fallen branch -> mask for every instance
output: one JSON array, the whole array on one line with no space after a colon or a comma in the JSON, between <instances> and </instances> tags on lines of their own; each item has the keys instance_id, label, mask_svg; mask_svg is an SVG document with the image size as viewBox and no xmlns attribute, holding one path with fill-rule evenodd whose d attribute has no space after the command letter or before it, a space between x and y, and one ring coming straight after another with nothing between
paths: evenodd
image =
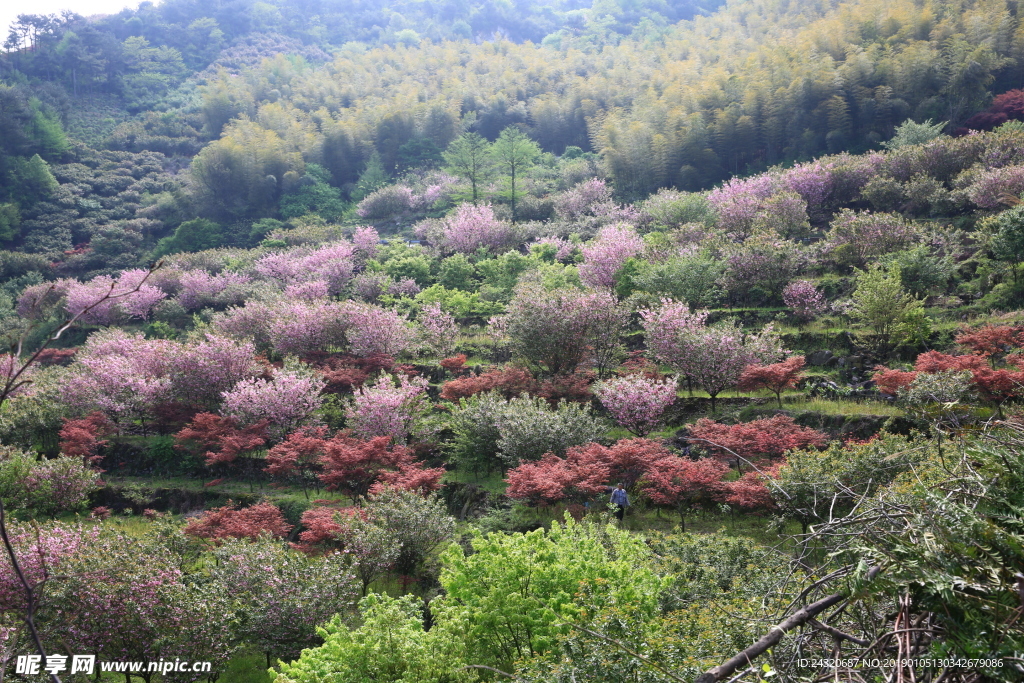
<instances>
[{"instance_id":1,"label":"fallen branch","mask_svg":"<svg viewBox=\"0 0 1024 683\"><path fill-rule=\"evenodd\" d=\"M802 608L780 623L772 627L766 635L744 650L722 664L709 670L696 678L695 683L716 683L736 672L741 667L750 666L752 661L779 642L786 633L803 624L814 619L817 615L829 608L849 598L847 593L843 592L830 595ZM872 567L867 574L869 581L880 571L880 567Z\"/></svg>"}]
</instances>

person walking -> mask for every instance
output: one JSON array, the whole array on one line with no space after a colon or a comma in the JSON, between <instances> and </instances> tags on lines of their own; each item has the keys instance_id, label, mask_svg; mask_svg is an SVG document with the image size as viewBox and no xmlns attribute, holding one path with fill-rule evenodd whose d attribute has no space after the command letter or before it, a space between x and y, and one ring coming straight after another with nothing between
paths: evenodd
<instances>
[{"instance_id":1,"label":"person walking","mask_svg":"<svg viewBox=\"0 0 1024 683\"><path fill-rule=\"evenodd\" d=\"M623 484L620 482L615 489L612 490L610 502L618 507L615 513L618 520L623 520L625 509L629 504L627 493L624 488Z\"/></svg>"}]
</instances>

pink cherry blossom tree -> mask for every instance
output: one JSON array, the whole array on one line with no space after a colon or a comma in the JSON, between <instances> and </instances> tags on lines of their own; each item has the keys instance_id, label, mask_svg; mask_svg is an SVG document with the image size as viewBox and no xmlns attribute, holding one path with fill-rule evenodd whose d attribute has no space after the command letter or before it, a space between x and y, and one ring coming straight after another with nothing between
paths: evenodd
<instances>
[{"instance_id":1,"label":"pink cherry blossom tree","mask_svg":"<svg viewBox=\"0 0 1024 683\"><path fill-rule=\"evenodd\" d=\"M659 362L677 369L683 369L690 353L683 343L684 333L703 329L710 314L707 309L692 311L686 303L663 299L659 308L641 310L640 315L645 334L647 348L652 358Z\"/></svg>"},{"instance_id":2,"label":"pink cherry blossom tree","mask_svg":"<svg viewBox=\"0 0 1024 683\"><path fill-rule=\"evenodd\" d=\"M603 226L595 239L581 249L585 260L579 267L579 274L584 283L595 288L610 288L615 286L615 275L627 259L639 253L643 248L643 242L631 226L624 224Z\"/></svg>"},{"instance_id":3,"label":"pink cherry blossom tree","mask_svg":"<svg viewBox=\"0 0 1024 683\"><path fill-rule=\"evenodd\" d=\"M443 311L439 303L435 302L424 306L419 315L420 341L425 349L439 358L449 357L454 352L458 343L460 331L454 317L450 314Z\"/></svg>"},{"instance_id":4,"label":"pink cherry blossom tree","mask_svg":"<svg viewBox=\"0 0 1024 683\"><path fill-rule=\"evenodd\" d=\"M641 375L629 375L598 382L592 390L617 423L639 437L644 437L657 427L665 410L676 400L676 378L660 380L645 377Z\"/></svg>"},{"instance_id":5,"label":"pink cherry blossom tree","mask_svg":"<svg viewBox=\"0 0 1024 683\"><path fill-rule=\"evenodd\" d=\"M222 415L235 418L243 425L253 425L265 419L270 423L269 430L279 438L298 427L308 424L322 402L320 394L325 384L323 378L309 371L304 371L295 365L275 372L273 379L253 378L240 381L230 390L223 393Z\"/></svg>"},{"instance_id":6,"label":"pink cherry blossom tree","mask_svg":"<svg viewBox=\"0 0 1024 683\"><path fill-rule=\"evenodd\" d=\"M346 413L349 426L357 436L366 439L384 436L390 437L395 444L405 444L423 413L422 398L426 391L427 381L423 378L409 378L401 374L397 383L391 375L383 374L371 385L365 385L356 391Z\"/></svg>"},{"instance_id":7,"label":"pink cherry blossom tree","mask_svg":"<svg viewBox=\"0 0 1024 683\"><path fill-rule=\"evenodd\" d=\"M166 298L166 294L158 288L145 283L150 271L140 269L125 271L116 279L106 276L98 276L85 283L73 282L67 285L65 303L68 315L86 324L111 325L126 318L146 318L153 307L160 301Z\"/></svg>"},{"instance_id":8,"label":"pink cherry blossom tree","mask_svg":"<svg viewBox=\"0 0 1024 683\"><path fill-rule=\"evenodd\" d=\"M783 292L783 303L792 309L795 315L802 320L810 320L818 316L827 309L827 303L823 294L810 282L806 280L795 280L786 286Z\"/></svg>"},{"instance_id":9,"label":"pink cherry blossom tree","mask_svg":"<svg viewBox=\"0 0 1024 683\"><path fill-rule=\"evenodd\" d=\"M368 356L381 354L391 356L397 356L412 344L415 334L408 321L396 311L366 304L349 303L347 309L347 334L351 352L359 356Z\"/></svg>"},{"instance_id":10,"label":"pink cherry blossom tree","mask_svg":"<svg viewBox=\"0 0 1024 683\"><path fill-rule=\"evenodd\" d=\"M354 255L357 263L362 264L375 257L379 249L380 239L378 232L375 228L367 226L356 227L352 239L354 250Z\"/></svg>"},{"instance_id":11,"label":"pink cherry blossom tree","mask_svg":"<svg viewBox=\"0 0 1024 683\"><path fill-rule=\"evenodd\" d=\"M266 255L257 261L253 267L254 272L262 278L275 282L282 287L305 282L318 281L327 283L330 294L338 294L352 277L355 265L355 248L353 244L345 241L338 241L314 249L299 247Z\"/></svg>"},{"instance_id":12,"label":"pink cherry blossom tree","mask_svg":"<svg viewBox=\"0 0 1024 683\"><path fill-rule=\"evenodd\" d=\"M206 306L217 305L221 306L236 305L242 302L245 294L243 287L251 281L250 277L238 273L224 272L214 275L204 270L189 270L180 274L179 281L180 290L177 297L178 301L186 311L195 310Z\"/></svg>"},{"instance_id":13,"label":"pink cherry blossom tree","mask_svg":"<svg viewBox=\"0 0 1024 683\"><path fill-rule=\"evenodd\" d=\"M437 226L427 231L427 237L444 253L474 253L478 248L483 247L495 253L500 253L515 246L519 240L513 224L498 219L489 203L476 205L465 203L456 208L450 215L441 220Z\"/></svg>"}]
</instances>

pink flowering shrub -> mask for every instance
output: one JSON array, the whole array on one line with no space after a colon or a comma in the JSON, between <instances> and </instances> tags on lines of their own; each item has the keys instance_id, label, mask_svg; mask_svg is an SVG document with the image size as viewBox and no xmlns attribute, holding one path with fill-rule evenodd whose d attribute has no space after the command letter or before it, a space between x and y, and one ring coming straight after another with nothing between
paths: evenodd
<instances>
[{"instance_id":1,"label":"pink flowering shrub","mask_svg":"<svg viewBox=\"0 0 1024 683\"><path fill-rule=\"evenodd\" d=\"M375 257L379 249L380 238L376 229L368 226L362 226L356 228L353 234L352 239L355 255L357 262L362 263Z\"/></svg>"},{"instance_id":2,"label":"pink flowering shrub","mask_svg":"<svg viewBox=\"0 0 1024 683\"><path fill-rule=\"evenodd\" d=\"M427 351L440 358L449 356L455 351L459 336L459 328L452 315L443 311L439 303L435 302L424 306L419 316L420 342Z\"/></svg>"},{"instance_id":3,"label":"pink flowering shrub","mask_svg":"<svg viewBox=\"0 0 1024 683\"><path fill-rule=\"evenodd\" d=\"M326 298L329 294L329 287L326 282L317 280L287 285L284 292L286 299L308 301L313 301Z\"/></svg>"},{"instance_id":4,"label":"pink flowering shrub","mask_svg":"<svg viewBox=\"0 0 1024 683\"><path fill-rule=\"evenodd\" d=\"M254 271L260 276L284 286L307 282L318 281L327 283L330 294L338 294L353 276L355 248L351 243L342 241L328 244L312 250L302 247L269 254L255 262Z\"/></svg>"},{"instance_id":5,"label":"pink flowering shrub","mask_svg":"<svg viewBox=\"0 0 1024 683\"><path fill-rule=\"evenodd\" d=\"M605 226L600 230L596 238L582 248L584 261L579 267L579 274L582 281L589 286L610 288L616 286L615 275L627 259L641 252L643 248L643 242L631 226L623 224Z\"/></svg>"},{"instance_id":6,"label":"pink flowering shrub","mask_svg":"<svg viewBox=\"0 0 1024 683\"><path fill-rule=\"evenodd\" d=\"M726 389L735 386L747 365L776 362L784 353L780 338L770 323L757 333L745 333L742 329L729 325L706 326L707 311L690 312L686 305L667 301L658 309L640 311L650 355L660 362L668 365L708 393L714 410L717 395Z\"/></svg>"},{"instance_id":7,"label":"pink flowering shrub","mask_svg":"<svg viewBox=\"0 0 1024 683\"><path fill-rule=\"evenodd\" d=\"M40 461L23 481L32 502L32 508L35 514L48 516L84 510L87 504L89 493L98 489L98 471L86 465L79 457L59 457Z\"/></svg>"},{"instance_id":8,"label":"pink flowering shrub","mask_svg":"<svg viewBox=\"0 0 1024 683\"><path fill-rule=\"evenodd\" d=\"M240 342L210 333L205 338L181 343L168 340L149 339L117 329L91 335L78 354L65 381L64 396L67 405L75 411L83 413L99 410L119 422L122 418L146 416L155 405L168 401L178 401L190 404L211 406L219 403L220 395L241 380L256 376L262 371L254 358L255 349L251 342Z\"/></svg>"},{"instance_id":9,"label":"pink flowering shrub","mask_svg":"<svg viewBox=\"0 0 1024 683\"><path fill-rule=\"evenodd\" d=\"M495 253L500 253L517 245L518 237L513 225L496 217L492 207L486 204L476 205L465 203L456 208L453 212L440 221L436 227L428 230L427 237L444 253L472 253L482 246Z\"/></svg>"},{"instance_id":10,"label":"pink flowering shrub","mask_svg":"<svg viewBox=\"0 0 1024 683\"><path fill-rule=\"evenodd\" d=\"M459 186L460 180L456 177L442 172L433 174L426 179L427 184L423 190L422 197L422 203L428 207L448 204L452 199Z\"/></svg>"},{"instance_id":11,"label":"pink flowering shrub","mask_svg":"<svg viewBox=\"0 0 1024 683\"><path fill-rule=\"evenodd\" d=\"M1003 201L1007 197L1019 198L1024 192L1024 165L1019 165L992 169L978 173L971 178L971 183L966 192L969 199L978 207L990 210L1004 208L1007 204Z\"/></svg>"},{"instance_id":12,"label":"pink flowering shrub","mask_svg":"<svg viewBox=\"0 0 1024 683\"><path fill-rule=\"evenodd\" d=\"M386 220L406 213L421 206L422 199L416 196L410 188L402 185L389 185L375 191L360 201L356 209L356 213L359 217L370 220Z\"/></svg>"},{"instance_id":13,"label":"pink flowering shrub","mask_svg":"<svg viewBox=\"0 0 1024 683\"><path fill-rule=\"evenodd\" d=\"M735 296L742 300L750 300L760 298L771 300L777 297L784 284L792 278L802 265L803 257L796 245L786 240L780 239L769 233L757 233L740 244L730 244L725 251L727 266L721 283Z\"/></svg>"},{"instance_id":14,"label":"pink flowering shrub","mask_svg":"<svg viewBox=\"0 0 1024 683\"><path fill-rule=\"evenodd\" d=\"M586 215L596 215L612 204L611 190L603 180L596 178L590 178L555 196L554 205L556 216L563 219L574 220Z\"/></svg>"},{"instance_id":15,"label":"pink flowering shrub","mask_svg":"<svg viewBox=\"0 0 1024 683\"><path fill-rule=\"evenodd\" d=\"M73 280L62 279L55 282L44 282L26 287L18 299L16 306L16 312L20 317L30 320L39 320L48 316L65 296L69 288L74 284Z\"/></svg>"},{"instance_id":16,"label":"pink flowering shrub","mask_svg":"<svg viewBox=\"0 0 1024 683\"><path fill-rule=\"evenodd\" d=\"M37 585L48 577L59 573L66 560L78 554L79 550L94 541L100 530L98 526L88 529L61 523L53 523L37 529L28 525L12 525L10 531L11 539L19 565L30 585ZM24 589L10 562L0 562L0 612L24 612L26 598Z\"/></svg>"},{"instance_id":17,"label":"pink flowering shrub","mask_svg":"<svg viewBox=\"0 0 1024 683\"><path fill-rule=\"evenodd\" d=\"M783 300L786 306L790 307L799 319L810 320L818 316L827 309L827 303L823 294L810 282L806 280L796 280L787 285L783 292Z\"/></svg>"},{"instance_id":18,"label":"pink flowering shrub","mask_svg":"<svg viewBox=\"0 0 1024 683\"><path fill-rule=\"evenodd\" d=\"M376 437L390 437L393 443L404 445L422 411L421 398L427 387L426 379L400 376L397 384L390 374L382 374L373 385L365 385L356 391L346 414L348 424L356 436L365 439L372 439Z\"/></svg>"},{"instance_id":19,"label":"pink flowering shrub","mask_svg":"<svg viewBox=\"0 0 1024 683\"><path fill-rule=\"evenodd\" d=\"M322 403L320 395L325 383L321 377L310 372L302 372L296 369L285 369L275 372L273 379L253 378L240 381L230 390L223 393L222 415L236 419L241 425L252 425L266 419L270 424L270 430L281 436L307 423Z\"/></svg>"},{"instance_id":20,"label":"pink flowering shrub","mask_svg":"<svg viewBox=\"0 0 1024 683\"><path fill-rule=\"evenodd\" d=\"M734 178L708 193L708 201L718 213L718 226L727 232L742 235L749 234L753 229L755 219L762 206L763 202L776 193L778 180L767 173L744 179Z\"/></svg>"},{"instance_id":21,"label":"pink flowering shrub","mask_svg":"<svg viewBox=\"0 0 1024 683\"><path fill-rule=\"evenodd\" d=\"M167 340L145 340L138 334L131 334L117 328L91 335L76 357L64 384L64 400L72 410L84 413L100 410L112 418L115 422L144 415L156 404L167 399L170 393L171 382L169 374L171 358L178 345Z\"/></svg>"},{"instance_id":22,"label":"pink flowering shrub","mask_svg":"<svg viewBox=\"0 0 1024 683\"><path fill-rule=\"evenodd\" d=\"M348 327L347 334L351 352L358 356L369 356L376 355L397 356L412 344L415 335L405 318L395 311L370 305L352 303L348 305L347 316Z\"/></svg>"},{"instance_id":23,"label":"pink flowering shrub","mask_svg":"<svg viewBox=\"0 0 1024 683\"><path fill-rule=\"evenodd\" d=\"M887 213L857 212L845 208L833 219L830 230L823 245L823 252L834 261L843 265L862 267L876 257L909 247L918 239L919 235L915 226L901 216Z\"/></svg>"},{"instance_id":24,"label":"pink flowering shrub","mask_svg":"<svg viewBox=\"0 0 1024 683\"><path fill-rule=\"evenodd\" d=\"M85 324L112 325L126 318L146 318L153 307L160 301L166 298L166 294L158 288L142 282L148 277L149 271L138 269L123 272L116 280L108 276L98 276L86 283L72 282L67 286L65 307L69 316L80 316L79 321Z\"/></svg>"},{"instance_id":25,"label":"pink flowering shrub","mask_svg":"<svg viewBox=\"0 0 1024 683\"><path fill-rule=\"evenodd\" d=\"M330 302L322 300L308 301L295 300L274 308L266 322L269 326L268 333L269 344L278 353L282 355L294 354L304 356L317 351L323 351L344 345L349 324L348 316L351 305L347 302Z\"/></svg>"},{"instance_id":26,"label":"pink flowering shrub","mask_svg":"<svg viewBox=\"0 0 1024 683\"><path fill-rule=\"evenodd\" d=\"M597 383L593 389L594 393L616 422L637 436L644 437L657 427L664 412L676 400L676 381L675 377L659 380L645 377L641 375L628 375Z\"/></svg>"},{"instance_id":27,"label":"pink flowering shrub","mask_svg":"<svg viewBox=\"0 0 1024 683\"><path fill-rule=\"evenodd\" d=\"M261 374L262 368L255 358L255 346L249 341L240 341L208 333L203 339L182 344L173 349L168 360L168 371L170 378L170 395L174 400L193 405L212 406L219 403L221 394L245 379L250 379Z\"/></svg>"},{"instance_id":28,"label":"pink flowering shrub","mask_svg":"<svg viewBox=\"0 0 1024 683\"><path fill-rule=\"evenodd\" d=\"M688 349L680 343L684 333L703 329L710 314L708 310L691 311L688 304L665 299L659 308L640 310L641 320L645 333L646 345L651 357L659 362L674 368L683 368L687 359Z\"/></svg>"},{"instance_id":29,"label":"pink flowering shrub","mask_svg":"<svg viewBox=\"0 0 1024 683\"><path fill-rule=\"evenodd\" d=\"M239 273L228 272L212 275L204 270L190 270L181 273L179 279L178 301L186 311L190 311L213 305L219 306L236 305L243 302L245 291L241 288L252 279Z\"/></svg>"}]
</instances>

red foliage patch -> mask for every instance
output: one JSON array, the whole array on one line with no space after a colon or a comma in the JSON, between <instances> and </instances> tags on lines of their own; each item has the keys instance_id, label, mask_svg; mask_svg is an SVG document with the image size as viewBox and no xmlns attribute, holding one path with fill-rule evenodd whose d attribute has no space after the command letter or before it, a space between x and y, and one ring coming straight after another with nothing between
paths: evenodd
<instances>
[{"instance_id":1,"label":"red foliage patch","mask_svg":"<svg viewBox=\"0 0 1024 683\"><path fill-rule=\"evenodd\" d=\"M227 538L257 538L261 535L268 534L280 538L284 538L293 527L284 520L281 510L266 500L246 508L239 508L231 505L207 511L201 516L190 521L183 530L186 535L194 536L213 540Z\"/></svg>"},{"instance_id":2,"label":"red foliage patch","mask_svg":"<svg viewBox=\"0 0 1024 683\"><path fill-rule=\"evenodd\" d=\"M392 445L389 437L377 437L367 441L359 440L341 432L323 443L323 454L319 457L324 470L319 476L328 489L339 491L355 499L379 491L382 487L389 486L425 493L435 490L440 487L440 479L444 472L443 468L428 469L415 460L410 449L403 446Z\"/></svg>"},{"instance_id":3,"label":"red foliage patch","mask_svg":"<svg viewBox=\"0 0 1024 683\"><path fill-rule=\"evenodd\" d=\"M1013 371L1006 369L993 370L982 356L974 355L954 356L933 351L919 355L915 363L915 368L918 372L935 373L951 370L958 371L967 371L971 373L973 385L982 398L996 402L1024 395L1024 371Z\"/></svg>"},{"instance_id":4,"label":"red foliage patch","mask_svg":"<svg viewBox=\"0 0 1024 683\"><path fill-rule=\"evenodd\" d=\"M535 504L550 504L566 500L580 502L606 488L609 484L621 482L627 489L632 487L663 460L678 459L663 444L649 439L638 438L622 440L609 447L595 443L569 448L564 459L548 453L538 462L527 462L510 471L506 480L509 485L505 495Z\"/></svg>"},{"instance_id":5,"label":"red foliage patch","mask_svg":"<svg viewBox=\"0 0 1024 683\"><path fill-rule=\"evenodd\" d=\"M703 417L691 428L691 442L707 449L720 458L733 459L735 454L747 459L771 458L778 457L789 450L824 446L827 440L826 434L813 429L797 425L790 416L778 415L772 417L734 425L722 424Z\"/></svg>"},{"instance_id":6,"label":"red foliage patch","mask_svg":"<svg viewBox=\"0 0 1024 683\"><path fill-rule=\"evenodd\" d=\"M330 507L317 507L306 510L301 516L301 525L306 529L299 534L299 542L291 544L293 548L309 553L316 553L334 550L343 549L351 528L351 520L358 518L365 519L365 511L355 507L340 508Z\"/></svg>"},{"instance_id":7,"label":"red foliage patch","mask_svg":"<svg viewBox=\"0 0 1024 683\"><path fill-rule=\"evenodd\" d=\"M176 435L176 447L190 451L198 446L198 450L206 449L205 457L207 465L233 462L241 453L259 448L266 444L268 437L266 431L267 421L263 420L254 425L240 428L234 418L221 416L211 413L201 413L196 415L192 422Z\"/></svg>"},{"instance_id":8,"label":"red foliage patch","mask_svg":"<svg viewBox=\"0 0 1024 683\"><path fill-rule=\"evenodd\" d=\"M465 370L465 365L467 358L465 354L459 354L453 357L443 359L438 363L441 367L455 374L460 373Z\"/></svg>"},{"instance_id":9,"label":"red foliage patch","mask_svg":"<svg viewBox=\"0 0 1024 683\"><path fill-rule=\"evenodd\" d=\"M559 375L544 381L536 395L546 399L553 404L563 400L587 403L591 401L593 397L591 386L596 380L596 375L590 371L580 373L575 373L564 375Z\"/></svg>"},{"instance_id":10,"label":"red foliage patch","mask_svg":"<svg viewBox=\"0 0 1024 683\"><path fill-rule=\"evenodd\" d=\"M620 375L633 375L637 374L649 379L662 380L667 376L663 373L659 372L657 364L647 358L644 351L633 351L628 354L627 360L622 363Z\"/></svg>"},{"instance_id":11,"label":"red foliage patch","mask_svg":"<svg viewBox=\"0 0 1024 683\"><path fill-rule=\"evenodd\" d=\"M973 354L985 357L992 363L999 356L1024 347L1024 328L1015 326L987 325L974 330L965 330L954 339L957 344L967 349Z\"/></svg>"},{"instance_id":12,"label":"red foliage patch","mask_svg":"<svg viewBox=\"0 0 1024 683\"><path fill-rule=\"evenodd\" d=\"M535 395L540 391L540 385L526 369L515 367L506 367L501 369L494 368L483 374L456 379L446 383L442 387L440 397L447 400L455 401L488 391L495 390L507 399L513 398L524 393Z\"/></svg>"},{"instance_id":13,"label":"red foliage patch","mask_svg":"<svg viewBox=\"0 0 1024 683\"><path fill-rule=\"evenodd\" d=\"M97 411L84 418L76 420L64 419L64 425L59 433L59 447L62 454L71 457L81 457L86 464L94 464L103 458L97 454L100 447L106 445L107 441L102 438L113 434L115 430L113 425L103 413Z\"/></svg>"},{"instance_id":14,"label":"red foliage patch","mask_svg":"<svg viewBox=\"0 0 1024 683\"><path fill-rule=\"evenodd\" d=\"M917 372L913 371L903 371L886 368L885 366L879 365L875 367L875 371L871 378L880 392L892 396L897 396L900 390L909 387L917 376Z\"/></svg>"},{"instance_id":15,"label":"red foliage patch","mask_svg":"<svg viewBox=\"0 0 1024 683\"><path fill-rule=\"evenodd\" d=\"M598 444L590 444L586 447L570 448L564 459L548 452L539 462L525 462L510 471L506 480L508 484L505 494L512 498L526 501L533 505L551 504L565 500L579 502L604 490L610 474L610 468L600 453Z\"/></svg>"},{"instance_id":16,"label":"red foliage patch","mask_svg":"<svg viewBox=\"0 0 1024 683\"><path fill-rule=\"evenodd\" d=\"M42 350L36 357L36 363L45 366L67 366L72 362L77 351L77 348L58 349L50 348Z\"/></svg>"},{"instance_id":17,"label":"red foliage patch","mask_svg":"<svg viewBox=\"0 0 1024 683\"><path fill-rule=\"evenodd\" d=\"M319 459L324 452L326 428L322 428L303 429L290 433L283 442L271 448L266 457L267 465L264 471L273 476L289 476L301 470L310 470L319 464Z\"/></svg>"},{"instance_id":18,"label":"red foliage patch","mask_svg":"<svg viewBox=\"0 0 1024 683\"><path fill-rule=\"evenodd\" d=\"M781 393L787 389L796 387L798 381L803 378L802 370L806 364L803 356L794 356L782 362L764 366L748 365L738 379L738 388L743 391L753 391L765 388L774 392L781 408Z\"/></svg>"},{"instance_id":19,"label":"red foliage patch","mask_svg":"<svg viewBox=\"0 0 1024 683\"><path fill-rule=\"evenodd\" d=\"M724 489L722 478L729 469L725 464L714 458L707 458L696 461L686 458L673 457L659 460L648 469L643 478L642 489L649 499L656 504L675 507L682 512L686 508L698 505L708 505L721 499Z\"/></svg>"},{"instance_id":20,"label":"red foliage patch","mask_svg":"<svg viewBox=\"0 0 1024 683\"><path fill-rule=\"evenodd\" d=\"M775 504L770 492L765 483L765 477L771 475L752 471L745 473L737 480L725 483L722 498L724 502L747 511L760 510L768 510L774 508Z\"/></svg>"}]
</instances>

